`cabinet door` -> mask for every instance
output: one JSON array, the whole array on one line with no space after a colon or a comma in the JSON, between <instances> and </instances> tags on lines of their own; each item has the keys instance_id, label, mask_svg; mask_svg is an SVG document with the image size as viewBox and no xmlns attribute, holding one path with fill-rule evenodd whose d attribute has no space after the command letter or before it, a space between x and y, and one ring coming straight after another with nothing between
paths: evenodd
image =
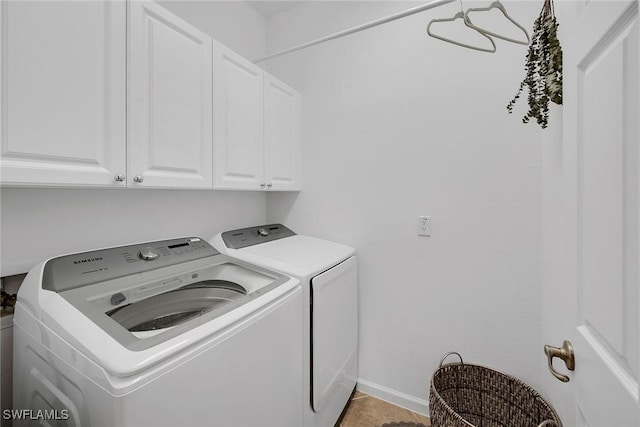
<instances>
[{"instance_id":1,"label":"cabinet door","mask_svg":"<svg viewBox=\"0 0 640 427\"><path fill-rule=\"evenodd\" d=\"M0 129L1 141L0 164L2 185L122 186L126 183L114 180L115 174L125 173L125 107L126 3L119 1L41 1L0 1Z\"/></svg>"},{"instance_id":2,"label":"cabinet door","mask_svg":"<svg viewBox=\"0 0 640 427\"><path fill-rule=\"evenodd\" d=\"M216 42L214 52L214 182L214 188L258 190L265 187L263 164L263 71L249 61L222 45Z\"/></svg>"},{"instance_id":3,"label":"cabinet door","mask_svg":"<svg viewBox=\"0 0 640 427\"><path fill-rule=\"evenodd\" d=\"M274 190L299 190L301 186L300 137L300 96L298 92L272 76L265 73L264 87L265 171L265 178L268 188Z\"/></svg>"},{"instance_id":4,"label":"cabinet door","mask_svg":"<svg viewBox=\"0 0 640 427\"><path fill-rule=\"evenodd\" d=\"M148 1L133 1L129 3L128 112L128 186L133 187L157 187L212 188L212 42L211 38L155 3Z\"/></svg>"}]
</instances>

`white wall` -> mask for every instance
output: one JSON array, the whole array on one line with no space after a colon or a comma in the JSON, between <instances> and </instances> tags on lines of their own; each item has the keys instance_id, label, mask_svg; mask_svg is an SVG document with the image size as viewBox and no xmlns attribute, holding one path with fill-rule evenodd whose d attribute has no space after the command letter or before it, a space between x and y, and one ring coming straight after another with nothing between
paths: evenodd
<instances>
[{"instance_id":1,"label":"white wall","mask_svg":"<svg viewBox=\"0 0 640 427\"><path fill-rule=\"evenodd\" d=\"M38 262L50 257L66 253L137 242L192 235L207 238L219 231L264 222L266 216L264 195L251 192L144 190L18 189L2 189L2 198L0 230L2 235L1 244L2 275L25 272Z\"/></svg>"},{"instance_id":2,"label":"white wall","mask_svg":"<svg viewBox=\"0 0 640 427\"><path fill-rule=\"evenodd\" d=\"M522 109L510 117L504 109L524 76L525 46L499 42L495 55L465 49L430 38L425 31L429 19L452 16L459 8L458 2L269 62L270 71L302 92L302 113L304 189L300 194L269 194L267 200L268 221L284 222L296 231L353 245L359 253L360 302L360 384L363 389L400 404L425 410L429 378L445 351L456 350L469 362L488 365L515 375L539 389L547 366L541 346L541 131L535 124L521 124ZM417 3L375 2L310 2L267 21L269 53L415 5ZM530 29L542 3L505 1L506 7L517 20ZM416 237L417 215L432 215L432 237Z\"/></svg>"}]
</instances>

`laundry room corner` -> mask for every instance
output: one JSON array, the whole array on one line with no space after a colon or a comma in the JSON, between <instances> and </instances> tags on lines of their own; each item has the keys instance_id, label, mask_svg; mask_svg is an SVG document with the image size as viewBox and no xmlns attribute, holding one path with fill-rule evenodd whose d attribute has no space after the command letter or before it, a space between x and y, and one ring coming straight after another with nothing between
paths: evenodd
<instances>
[{"instance_id":1,"label":"laundry room corner","mask_svg":"<svg viewBox=\"0 0 640 427\"><path fill-rule=\"evenodd\" d=\"M426 25L432 18L454 15L458 2L368 31L268 61L270 71L303 92L302 135L305 188L299 195L269 193L267 201L267 221L284 223L300 231L355 246L359 255L360 329L359 389L397 404L426 414L429 377L446 351L458 351L468 360L511 372L538 387L545 366L541 346L541 143L547 132L532 124L523 125L521 109L509 116L505 108L523 78L526 47L502 42L495 54L478 53L427 38ZM267 19L268 51L272 52L417 5L413 2L359 2L322 4L313 1ZM517 21L527 25L535 20L540 4L536 2L509 2L508 8ZM431 237L417 236L416 221L423 214L431 217Z\"/></svg>"},{"instance_id":2,"label":"laundry room corner","mask_svg":"<svg viewBox=\"0 0 640 427\"><path fill-rule=\"evenodd\" d=\"M0 0L0 425L280 427L428 427L497 425L519 427L640 427L640 0L48 0Z\"/></svg>"}]
</instances>

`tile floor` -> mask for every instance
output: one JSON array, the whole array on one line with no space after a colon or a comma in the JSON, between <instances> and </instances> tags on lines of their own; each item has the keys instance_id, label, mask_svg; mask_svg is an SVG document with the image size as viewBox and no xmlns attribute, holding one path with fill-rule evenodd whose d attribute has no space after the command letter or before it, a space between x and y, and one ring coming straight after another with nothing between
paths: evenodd
<instances>
[{"instance_id":1,"label":"tile floor","mask_svg":"<svg viewBox=\"0 0 640 427\"><path fill-rule=\"evenodd\" d=\"M404 426L426 427L430 426L429 418L425 416L397 406L358 391L356 391L346 410L338 427L379 427L387 423L398 423L405 422Z\"/></svg>"}]
</instances>

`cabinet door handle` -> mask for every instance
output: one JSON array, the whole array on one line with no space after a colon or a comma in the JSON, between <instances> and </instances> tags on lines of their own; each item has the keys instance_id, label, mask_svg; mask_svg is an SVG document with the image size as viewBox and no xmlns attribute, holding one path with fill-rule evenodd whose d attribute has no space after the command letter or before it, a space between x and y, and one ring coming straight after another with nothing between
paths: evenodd
<instances>
[{"instance_id":1,"label":"cabinet door handle","mask_svg":"<svg viewBox=\"0 0 640 427\"><path fill-rule=\"evenodd\" d=\"M136 175L133 179L134 182L138 183L142 183L144 181L144 177L140 175Z\"/></svg>"},{"instance_id":2,"label":"cabinet door handle","mask_svg":"<svg viewBox=\"0 0 640 427\"><path fill-rule=\"evenodd\" d=\"M270 184L267 184L267 188L271 188L273 184L272 183L268 183Z\"/></svg>"},{"instance_id":3,"label":"cabinet door handle","mask_svg":"<svg viewBox=\"0 0 640 427\"><path fill-rule=\"evenodd\" d=\"M114 180L117 182L124 182L126 178L125 174L121 173L119 173L115 175Z\"/></svg>"},{"instance_id":4,"label":"cabinet door handle","mask_svg":"<svg viewBox=\"0 0 640 427\"><path fill-rule=\"evenodd\" d=\"M265 188L266 186L266 184L265 183L261 183L260 186L261 188Z\"/></svg>"}]
</instances>

